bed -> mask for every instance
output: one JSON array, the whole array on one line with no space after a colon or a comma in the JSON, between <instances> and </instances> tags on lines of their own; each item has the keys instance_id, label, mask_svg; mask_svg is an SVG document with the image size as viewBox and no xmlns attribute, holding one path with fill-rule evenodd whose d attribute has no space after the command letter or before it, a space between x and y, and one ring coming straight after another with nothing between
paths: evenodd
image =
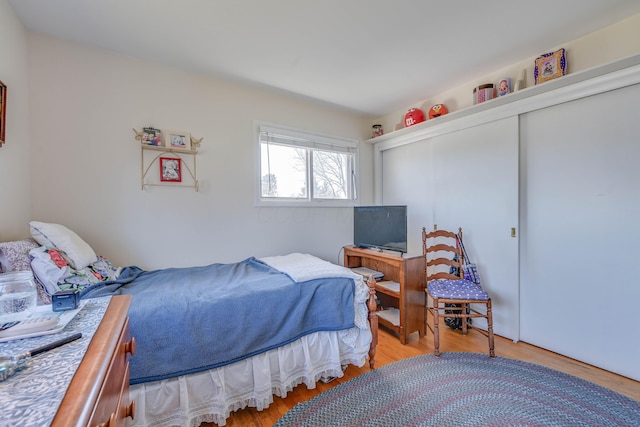
<instances>
[{"instance_id":1,"label":"bed","mask_svg":"<svg viewBox=\"0 0 640 427\"><path fill-rule=\"evenodd\" d=\"M136 400L137 410L133 426L198 426L205 421L223 426L232 412L245 407L265 408L272 403L274 395L283 397L297 385L303 384L314 389L317 381L340 377L348 365L363 366L368 358L373 369L377 334L373 283L365 284L361 277L344 268L307 254L297 254L258 258L252 257L235 263L146 271L133 266L117 268L104 258L99 256L73 232L60 225L31 222L32 238L16 242L0 243L0 247L14 270L31 268L37 278L40 304L49 302L51 293L59 289L79 288L83 299L108 295L130 294L134 297L129 313L132 334L137 340L137 353L131 360L131 397Z\"/></svg>"}]
</instances>

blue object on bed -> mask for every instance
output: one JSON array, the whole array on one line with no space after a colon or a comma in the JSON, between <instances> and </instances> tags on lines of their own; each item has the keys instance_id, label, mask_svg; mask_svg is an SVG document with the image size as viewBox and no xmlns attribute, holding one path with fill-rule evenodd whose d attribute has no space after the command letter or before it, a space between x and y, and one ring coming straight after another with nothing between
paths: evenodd
<instances>
[{"instance_id":1,"label":"blue object on bed","mask_svg":"<svg viewBox=\"0 0 640 427\"><path fill-rule=\"evenodd\" d=\"M287 275L252 257L241 262L229 264L213 264L208 266L145 271L135 267L125 267L117 280L101 283L84 290L81 298L126 294L132 295L133 299L129 313L131 332L137 342L136 354L131 360L131 384L153 381L210 369L228 364L286 344L312 332L348 329L354 326L354 280L346 278L317 279L296 283Z\"/></svg>"}]
</instances>

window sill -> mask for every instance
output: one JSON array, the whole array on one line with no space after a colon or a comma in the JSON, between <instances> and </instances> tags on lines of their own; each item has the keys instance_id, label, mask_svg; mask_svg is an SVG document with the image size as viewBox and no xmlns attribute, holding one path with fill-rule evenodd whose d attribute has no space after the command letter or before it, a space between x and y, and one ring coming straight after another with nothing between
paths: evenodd
<instances>
[{"instance_id":1,"label":"window sill","mask_svg":"<svg viewBox=\"0 0 640 427\"><path fill-rule=\"evenodd\" d=\"M327 208L350 208L359 205L359 202L355 200L337 200L315 201L301 200L303 201L285 200L287 201L279 200L259 200L255 202L255 207L269 207L280 208L284 207L288 208L292 207L299 208L316 208L320 207Z\"/></svg>"}]
</instances>

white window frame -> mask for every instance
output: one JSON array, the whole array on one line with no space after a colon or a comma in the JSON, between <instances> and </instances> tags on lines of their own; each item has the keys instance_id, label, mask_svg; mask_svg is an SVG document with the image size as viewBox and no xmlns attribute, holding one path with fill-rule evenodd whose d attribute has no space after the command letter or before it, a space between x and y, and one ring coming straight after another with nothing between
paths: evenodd
<instances>
[{"instance_id":1,"label":"white window frame","mask_svg":"<svg viewBox=\"0 0 640 427\"><path fill-rule=\"evenodd\" d=\"M254 128L255 154L255 206L294 207L351 207L357 205L359 190L358 168L359 160L359 145L358 140L339 137L311 132L287 127L260 122L255 122ZM307 197L302 199L262 197L261 154L261 135L268 133L288 138L289 142L283 144L314 150L323 151L348 152L354 156L350 170L348 197L344 199L322 199L313 197L311 170L307 170Z\"/></svg>"}]
</instances>

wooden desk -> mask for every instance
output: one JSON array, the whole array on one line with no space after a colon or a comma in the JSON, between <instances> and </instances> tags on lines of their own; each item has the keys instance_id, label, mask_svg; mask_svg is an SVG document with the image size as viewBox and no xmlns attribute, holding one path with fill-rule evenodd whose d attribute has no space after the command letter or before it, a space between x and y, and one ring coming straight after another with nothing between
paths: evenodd
<instances>
[{"instance_id":1,"label":"wooden desk","mask_svg":"<svg viewBox=\"0 0 640 427\"><path fill-rule=\"evenodd\" d=\"M406 344L409 335L417 330L420 335L424 336L425 332L424 314L425 310L425 294L424 289L426 285L424 256L406 256L402 257L398 254L387 253L374 250L350 247L344 247L344 265L349 268L358 267L365 267L384 273L383 281L391 281L396 282L396 289L391 289L376 283L376 293L384 309L377 312L380 324L397 332L402 344Z\"/></svg>"}]
</instances>

